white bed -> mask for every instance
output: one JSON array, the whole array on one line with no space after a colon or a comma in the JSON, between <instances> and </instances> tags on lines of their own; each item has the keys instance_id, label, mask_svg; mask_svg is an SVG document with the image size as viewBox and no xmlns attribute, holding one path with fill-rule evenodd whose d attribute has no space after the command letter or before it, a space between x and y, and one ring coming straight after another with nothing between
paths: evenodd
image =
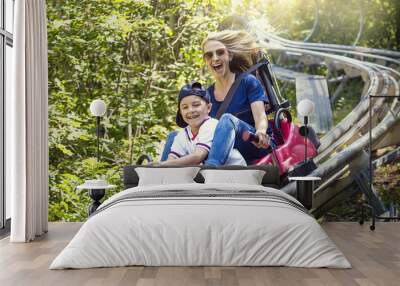
<instances>
[{"instance_id":1,"label":"white bed","mask_svg":"<svg viewBox=\"0 0 400 286\"><path fill-rule=\"evenodd\" d=\"M100 206L98 212L87 220L73 239L51 264L50 269L104 267L135 265L156 266L198 266L202 265L227 266L283 266L349 268L350 264L312 216L308 215L294 198L275 189L252 185L224 184L191 184L145 186L128 189L110 198ZM191 196L195 191L199 196Z\"/></svg>"}]
</instances>

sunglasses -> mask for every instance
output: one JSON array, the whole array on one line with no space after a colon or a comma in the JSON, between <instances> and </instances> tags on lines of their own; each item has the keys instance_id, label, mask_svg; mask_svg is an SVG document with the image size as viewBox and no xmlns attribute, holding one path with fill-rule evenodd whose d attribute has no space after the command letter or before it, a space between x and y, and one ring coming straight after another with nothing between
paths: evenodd
<instances>
[{"instance_id":1,"label":"sunglasses","mask_svg":"<svg viewBox=\"0 0 400 286\"><path fill-rule=\"evenodd\" d=\"M214 57L212 56L215 55L218 57L221 57L225 55L227 52L228 51L224 48L219 48L221 49L218 49L214 51L210 51L206 52L203 54L203 58L206 60L210 60Z\"/></svg>"}]
</instances>

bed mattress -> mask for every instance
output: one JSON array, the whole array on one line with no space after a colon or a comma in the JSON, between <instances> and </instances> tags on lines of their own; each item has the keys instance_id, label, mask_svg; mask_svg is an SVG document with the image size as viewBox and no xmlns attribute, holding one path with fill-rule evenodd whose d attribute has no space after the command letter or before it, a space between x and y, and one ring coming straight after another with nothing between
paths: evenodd
<instances>
[{"instance_id":1,"label":"bed mattress","mask_svg":"<svg viewBox=\"0 0 400 286\"><path fill-rule=\"evenodd\" d=\"M292 197L273 188L251 185L225 184L192 184L135 187L117 194L105 201L99 208L84 224L72 240L50 265L50 269L108 267L136 265L153 266L280 266L350 268L350 264L316 221L299 202Z\"/></svg>"}]
</instances>

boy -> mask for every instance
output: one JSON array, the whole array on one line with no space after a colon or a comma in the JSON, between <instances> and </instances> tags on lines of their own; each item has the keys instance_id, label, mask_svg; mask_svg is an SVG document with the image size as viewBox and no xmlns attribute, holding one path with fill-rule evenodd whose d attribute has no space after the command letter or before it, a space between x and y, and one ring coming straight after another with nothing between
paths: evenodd
<instances>
[{"instance_id":1,"label":"boy","mask_svg":"<svg viewBox=\"0 0 400 286\"><path fill-rule=\"evenodd\" d=\"M197 165L203 163L207 158L213 139L214 133L218 120L212 118L208 116L211 109L210 96L207 90L202 87L200 83L196 82L195 83L186 85L181 89L178 99L178 109L176 119L177 126L184 128L178 132L172 145L167 161L162 162L163 165ZM225 165L246 165L246 162L238 150L234 149L229 154Z\"/></svg>"}]
</instances>

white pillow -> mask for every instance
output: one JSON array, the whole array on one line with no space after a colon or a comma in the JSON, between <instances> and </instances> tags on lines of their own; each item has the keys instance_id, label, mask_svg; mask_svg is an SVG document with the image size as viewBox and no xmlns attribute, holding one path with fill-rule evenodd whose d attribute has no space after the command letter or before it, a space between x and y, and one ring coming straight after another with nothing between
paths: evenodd
<instances>
[{"instance_id":1,"label":"white pillow","mask_svg":"<svg viewBox=\"0 0 400 286\"><path fill-rule=\"evenodd\" d=\"M138 167L134 169L137 173L139 178L138 186L158 185L173 184L195 183L193 179L195 178L197 174L200 169L199 167L191 167L169 168L154 168Z\"/></svg>"},{"instance_id":2,"label":"white pillow","mask_svg":"<svg viewBox=\"0 0 400 286\"><path fill-rule=\"evenodd\" d=\"M265 176L265 171L261 170L225 170L211 169L207 169L200 172L204 178L206 183L227 183L244 184L257 185L261 185L264 174Z\"/></svg>"}]
</instances>

